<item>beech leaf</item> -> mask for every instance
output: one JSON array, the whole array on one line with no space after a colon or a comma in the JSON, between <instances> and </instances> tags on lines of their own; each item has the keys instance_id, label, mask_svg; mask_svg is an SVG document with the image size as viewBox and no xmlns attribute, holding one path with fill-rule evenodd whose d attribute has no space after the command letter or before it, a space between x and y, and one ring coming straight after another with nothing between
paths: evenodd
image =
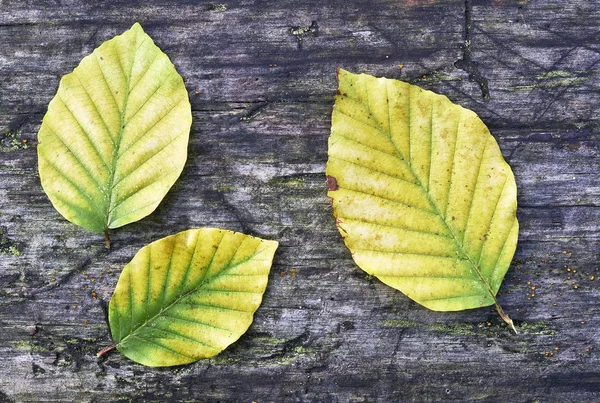
<instances>
[{"instance_id":1,"label":"beech leaf","mask_svg":"<svg viewBox=\"0 0 600 403\"><path fill-rule=\"evenodd\" d=\"M451 102L446 97L397 80L378 78L363 74L356 75L340 69L338 73L339 87L332 116L332 125L327 166L327 181L338 228L358 267L428 308L439 311L453 311L495 305L502 318L514 329L512 322L497 303L496 295L516 249L518 233L516 186L512 171L503 158L496 141L475 113Z\"/></svg>"},{"instance_id":2,"label":"beech leaf","mask_svg":"<svg viewBox=\"0 0 600 403\"><path fill-rule=\"evenodd\" d=\"M119 227L138 220L153 212L180 174L187 158L187 147L191 122L191 108L183 80L167 56L154 43L137 22L130 30L105 42L82 60L75 70L62 78L56 94L49 104L38 134L38 148L39 170L42 186L56 209L68 220L91 231L106 232L108 248L108 229Z\"/></svg>"},{"instance_id":3,"label":"beech leaf","mask_svg":"<svg viewBox=\"0 0 600 403\"><path fill-rule=\"evenodd\" d=\"M278 243L230 231L214 228L191 229L156 241L142 248L123 269L109 305L109 321L114 345L99 352L99 356L114 347L133 361L152 367L180 365L215 356L245 333L252 322L254 313L258 308L267 285L269 272Z\"/></svg>"}]
</instances>

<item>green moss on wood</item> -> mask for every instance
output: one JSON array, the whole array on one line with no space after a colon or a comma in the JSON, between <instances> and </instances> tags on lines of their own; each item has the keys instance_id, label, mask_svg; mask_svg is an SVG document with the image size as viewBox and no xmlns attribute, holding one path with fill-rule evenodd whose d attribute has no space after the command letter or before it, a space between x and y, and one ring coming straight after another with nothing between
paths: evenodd
<instances>
[{"instance_id":1,"label":"green moss on wood","mask_svg":"<svg viewBox=\"0 0 600 403\"><path fill-rule=\"evenodd\" d=\"M378 324L385 327L403 328L418 327L422 324L420 324L415 322L413 322L406 320L392 319L394 320L388 320L380 321Z\"/></svg>"},{"instance_id":2,"label":"green moss on wood","mask_svg":"<svg viewBox=\"0 0 600 403\"><path fill-rule=\"evenodd\" d=\"M532 90L536 88L543 88L550 89L560 87L578 87L588 80L589 73L583 72L576 72L576 73L559 70L554 70L536 76L537 82L529 85L515 86L508 88L513 91L528 90Z\"/></svg>"},{"instance_id":3,"label":"green moss on wood","mask_svg":"<svg viewBox=\"0 0 600 403\"><path fill-rule=\"evenodd\" d=\"M26 140L21 140L22 133L19 129L19 131L8 131L5 133L0 134L0 152L5 153L11 152L15 151L30 148Z\"/></svg>"},{"instance_id":4,"label":"green moss on wood","mask_svg":"<svg viewBox=\"0 0 600 403\"><path fill-rule=\"evenodd\" d=\"M229 192L234 191L237 189L233 186L227 185L222 185L218 187L217 188L217 192L221 193L222 192Z\"/></svg>"},{"instance_id":5,"label":"green moss on wood","mask_svg":"<svg viewBox=\"0 0 600 403\"><path fill-rule=\"evenodd\" d=\"M551 328L548 323L541 321L536 321L534 322L522 322L518 327L519 330L529 335L556 335L556 329Z\"/></svg>"},{"instance_id":6,"label":"green moss on wood","mask_svg":"<svg viewBox=\"0 0 600 403\"><path fill-rule=\"evenodd\" d=\"M497 332L499 328L496 326L490 326L487 322L475 323L435 323L429 324L400 319L391 319L378 322L379 326L394 328L410 328L423 329L436 332L455 335L470 336L481 334L489 334L490 331ZM530 335L554 335L557 331L550 327L546 322L540 321L534 322L521 322L517 327L518 331Z\"/></svg>"},{"instance_id":7,"label":"green moss on wood","mask_svg":"<svg viewBox=\"0 0 600 403\"><path fill-rule=\"evenodd\" d=\"M298 187L305 183L305 179L302 177L277 177L269 180L268 183L270 185L274 185L290 187Z\"/></svg>"},{"instance_id":8,"label":"green moss on wood","mask_svg":"<svg viewBox=\"0 0 600 403\"><path fill-rule=\"evenodd\" d=\"M428 329L442 333L465 336L469 336L476 335L480 333L477 329L477 327L483 328L483 323L479 326L473 324L467 323L456 323L448 324L434 323L426 326Z\"/></svg>"},{"instance_id":9,"label":"green moss on wood","mask_svg":"<svg viewBox=\"0 0 600 403\"><path fill-rule=\"evenodd\" d=\"M17 256L17 257L22 255L22 253L18 246L18 244L9 238L5 236L6 229L4 227L0 227L0 255L8 255Z\"/></svg>"},{"instance_id":10,"label":"green moss on wood","mask_svg":"<svg viewBox=\"0 0 600 403\"><path fill-rule=\"evenodd\" d=\"M48 351L48 350L39 345L33 343L29 340L17 340L9 343L11 347L15 349L20 351L31 352L43 352Z\"/></svg>"}]
</instances>

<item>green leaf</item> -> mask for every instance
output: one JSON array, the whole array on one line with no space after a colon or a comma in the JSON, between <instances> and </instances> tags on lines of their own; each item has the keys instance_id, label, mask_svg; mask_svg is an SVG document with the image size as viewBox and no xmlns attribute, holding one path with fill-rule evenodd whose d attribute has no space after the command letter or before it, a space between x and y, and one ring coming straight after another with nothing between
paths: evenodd
<instances>
[{"instance_id":1,"label":"green leaf","mask_svg":"<svg viewBox=\"0 0 600 403\"><path fill-rule=\"evenodd\" d=\"M512 322L502 311L496 300L496 295L516 248L518 233L516 186L512 171L503 158L495 140L475 113L451 102L445 97L399 81L338 70L339 87L333 112L327 169L329 192L338 228L357 265L386 284L399 290L415 301L433 310L452 311L495 305L505 321L512 326Z\"/></svg>"},{"instance_id":2,"label":"green leaf","mask_svg":"<svg viewBox=\"0 0 600 403\"><path fill-rule=\"evenodd\" d=\"M38 134L39 171L42 185L55 208L68 220L89 230L100 232L119 227L138 220L153 212L180 174L186 161L188 140L191 123L191 109L187 93L182 79L167 56L156 45L137 22L132 28L123 34L105 42L90 55L86 56L74 70L62 78L56 95L51 101Z\"/></svg>"},{"instance_id":3,"label":"green leaf","mask_svg":"<svg viewBox=\"0 0 600 403\"><path fill-rule=\"evenodd\" d=\"M185 231L156 241L142 248L122 272L109 305L109 320L113 341L120 352L134 361L149 366L167 366L180 365L215 356L245 333L253 320L253 314L258 308L267 285L269 272L278 243L230 231L212 228L205 228Z\"/></svg>"}]
</instances>

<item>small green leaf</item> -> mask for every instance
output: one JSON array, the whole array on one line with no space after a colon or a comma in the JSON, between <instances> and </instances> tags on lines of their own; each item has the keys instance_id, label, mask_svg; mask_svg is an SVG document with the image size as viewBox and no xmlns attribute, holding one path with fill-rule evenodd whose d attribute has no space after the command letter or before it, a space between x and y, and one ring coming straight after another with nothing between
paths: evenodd
<instances>
[{"instance_id":1,"label":"small green leaf","mask_svg":"<svg viewBox=\"0 0 600 403\"><path fill-rule=\"evenodd\" d=\"M142 248L123 270L109 305L109 320L113 341L120 352L134 361L149 366L170 366L190 363L200 359L215 356L245 333L253 320L253 314L258 308L267 285L269 272L278 243L230 231L212 228L204 228L185 231L156 241Z\"/></svg>"},{"instance_id":2,"label":"small green leaf","mask_svg":"<svg viewBox=\"0 0 600 403\"><path fill-rule=\"evenodd\" d=\"M383 282L399 290L415 301L433 310L454 311L496 304L499 313L511 326L513 322L503 313L495 297L514 254L518 236L516 185L512 171L503 158L495 140L475 113L452 103L445 97L403 82L338 70L339 87L333 112L327 169L329 192L338 228L357 265Z\"/></svg>"},{"instance_id":3,"label":"small green leaf","mask_svg":"<svg viewBox=\"0 0 600 403\"><path fill-rule=\"evenodd\" d=\"M137 22L130 30L104 43L81 61L78 67L62 78L56 95L51 101L38 134L39 171L42 185L55 208L68 220L89 230L100 232L139 220L154 211L167 192L179 176L186 161L188 140L191 123L191 107L183 81L168 58L153 42Z\"/></svg>"}]
</instances>

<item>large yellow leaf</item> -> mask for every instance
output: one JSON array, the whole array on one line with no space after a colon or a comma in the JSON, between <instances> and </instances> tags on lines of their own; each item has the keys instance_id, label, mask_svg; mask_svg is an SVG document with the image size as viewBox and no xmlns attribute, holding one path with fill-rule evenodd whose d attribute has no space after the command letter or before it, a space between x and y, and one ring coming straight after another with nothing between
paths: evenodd
<instances>
[{"instance_id":1,"label":"large yellow leaf","mask_svg":"<svg viewBox=\"0 0 600 403\"><path fill-rule=\"evenodd\" d=\"M156 241L142 248L123 270L109 305L109 319L112 337L117 349L127 357L139 363L150 366L170 366L184 364L215 356L245 333L253 320L253 315L260 305L267 283L272 260L278 243L230 231L212 228L204 228L185 231Z\"/></svg>"},{"instance_id":2,"label":"large yellow leaf","mask_svg":"<svg viewBox=\"0 0 600 403\"><path fill-rule=\"evenodd\" d=\"M153 212L182 171L187 155L187 146L191 122L191 107L183 81L168 58L153 42L137 22L130 30L104 43L81 61L78 67L62 78L56 95L50 103L38 134L39 169L42 186L56 209L68 220L89 230L101 232L139 220Z\"/></svg>"},{"instance_id":3,"label":"large yellow leaf","mask_svg":"<svg viewBox=\"0 0 600 403\"><path fill-rule=\"evenodd\" d=\"M339 87L333 112L327 169L329 192L339 230L357 265L383 282L401 291L415 301L433 310L450 311L480 307L495 304L504 320L512 325L512 321L503 313L495 297L514 254L518 236L518 223L516 217L516 185L511 169L506 163L495 140L475 113L451 102L445 97L399 81L338 70Z\"/></svg>"}]
</instances>

